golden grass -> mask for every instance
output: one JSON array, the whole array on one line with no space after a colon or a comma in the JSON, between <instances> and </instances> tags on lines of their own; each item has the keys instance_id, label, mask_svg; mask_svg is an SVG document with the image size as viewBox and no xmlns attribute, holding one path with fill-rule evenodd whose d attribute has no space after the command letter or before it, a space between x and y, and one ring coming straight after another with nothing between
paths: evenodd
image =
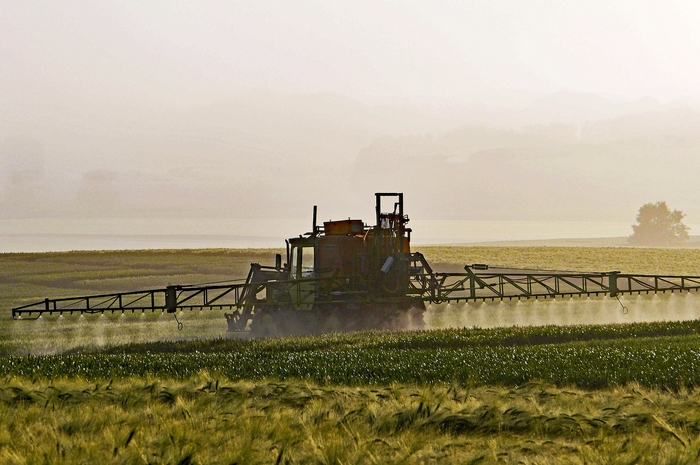
<instances>
[{"instance_id":1,"label":"golden grass","mask_svg":"<svg viewBox=\"0 0 700 465\"><path fill-rule=\"evenodd\" d=\"M201 374L188 381L130 379L89 383L78 380L64 380L51 383L16 379L0 381L0 463L322 463L326 464L417 463L694 463L700 451L700 392L687 390L674 394L632 386L591 392L536 383L516 388L474 388L447 385L426 387L396 384L384 388L324 386L292 381L230 382Z\"/></svg>"}]
</instances>

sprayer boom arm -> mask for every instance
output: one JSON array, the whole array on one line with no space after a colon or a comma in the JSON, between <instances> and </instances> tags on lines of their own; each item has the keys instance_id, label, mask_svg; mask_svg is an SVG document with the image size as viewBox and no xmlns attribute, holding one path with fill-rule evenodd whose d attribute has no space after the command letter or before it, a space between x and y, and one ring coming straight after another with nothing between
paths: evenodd
<instances>
[{"instance_id":1,"label":"sprayer boom arm","mask_svg":"<svg viewBox=\"0 0 700 465\"><path fill-rule=\"evenodd\" d=\"M214 309L228 309L235 308L246 288L247 284L239 282L232 284L181 286L168 286L164 289L159 289L65 298L47 299L11 309L14 320L21 317L36 318L45 314L85 314L127 312L153 312L157 311L173 313L177 310Z\"/></svg>"},{"instance_id":2,"label":"sprayer boom arm","mask_svg":"<svg viewBox=\"0 0 700 465\"><path fill-rule=\"evenodd\" d=\"M275 286L275 292L310 293L317 304L330 304L352 300L359 303L372 303L391 302L393 297L376 298L369 294L328 292L344 283L366 281L364 276L350 277L311 278L292 280L271 279L275 269L254 264L246 281L201 285L168 286L163 289L42 300L11 309L13 318L33 319L46 314L89 314L111 312L175 312L179 310L232 310L247 318L253 305L260 307L275 304L267 299L267 290L271 285ZM616 297L621 294L678 292L700 290L700 277L624 274L616 271L596 273L582 273L558 271L495 269L482 265L467 266L464 273L437 273L432 271L421 254L412 254L414 270L409 277L407 295L420 300L433 303L466 301L544 298L575 296L606 295ZM245 329L245 321L241 320L241 330Z\"/></svg>"},{"instance_id":3,"label":"sprayer boom arm","mask_svg":"<svg viewBox=\"0 0 700 465\"><path fill-rule=\"evenodd\" d=\"M624 274L617 271L594 273L583 273L556 271L518 270L503 269L490 271L484 270L477 271L472 267L466 266L466 273L436 273L437 286L433 302L543 298L574 296L606 295L616 297L622 294L679 292L695 290L700 290L700 277L688 276L673 276L630 274Z\"/></svg>"}]
</instances>

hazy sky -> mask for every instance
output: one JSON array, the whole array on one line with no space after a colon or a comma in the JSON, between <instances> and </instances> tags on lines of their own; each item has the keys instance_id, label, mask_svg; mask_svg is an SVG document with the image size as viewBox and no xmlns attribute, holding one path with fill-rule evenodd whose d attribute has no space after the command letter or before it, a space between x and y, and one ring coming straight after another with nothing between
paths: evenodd
<instances>
[{"instance_id":1,"label":"hazy sky","mask_svg":"<svg viewBox=\"0 0 700 465\"><path fill-rule=\"evenodd\" d=\"M151 214L173 213L242 216L306 215L313 203L336 205L341 217L353 213L349 206L371 204L374 190L395 189L410 193L420 215L469 217L507 219L601 219L630 218L642 203L666 199L700 219L700 191L693 177L700 158L696 134L700 134L700 3L693 1L400 1L57 1L0 1L0 217L59 214L129 214L139 207ZM453 180L439 182L441 211L423 196L429 181L420 176L433 171L436 178ZM467 124L480 124L520 134L460 129ZM575 210L562 201L559 211L545 205L563 191ZM471 192L468 178L479 172L480 192ZM457 191L464 202L457 209L446 200ZM531 131L528 124L570 124ZM595 197L611 198L603 215ZM647 114L613 122L618 116ZM586 160L597 160L581 170Z\"/></svg>"},{"instance_id":2,"label":"hazy sky","mask_svg":"<svg viewBox=\"0 0 700 465\"><path fill-rule=\"evenodd\" d=\"M95 105L184 105L222 97L243 88L261 88L289 92L334 92L370 103L386 101L416 101L437 104L445 102L494 101L507 90L546 92L561 90L592 92L633 99L650 96L663 100L698 96L697 84L700 80L700 5L695 1L512 1L315 1L83 1L0 1L0 97L5 119L9 109L65 104L67 100Z\"/></svg>"}]
</instances>

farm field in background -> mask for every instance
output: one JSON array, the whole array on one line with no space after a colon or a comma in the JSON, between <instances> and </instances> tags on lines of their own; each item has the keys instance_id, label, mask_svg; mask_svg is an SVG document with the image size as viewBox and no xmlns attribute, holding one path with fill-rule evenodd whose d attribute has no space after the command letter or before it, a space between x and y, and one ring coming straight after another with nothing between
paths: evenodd
<instances>
[{"instance_id":1,"label":"farm field in background","mask_svg":"<svg viewBox=\"0 0 700 465\"><path fill-rule=\"evenodd\" d=\"M695 463L700 455L700 324L695 295L624 297L630 311L624 315L618 302L608 298L430 307L426 315L428 327L443 328L420 332L364 333L255 341L225 339L225 322L220 312L179 313L185 329L178 331L173 315L148 314L42 318L38 321L11 321L10 307L46 297L160 288L168 284L207 282L244 278L250 262L270 263L278 250L262 250L135 251L0 255L0 419L0 462L23 463L28 457L45 462L193 463L455 463ZM448 271L473 263L530 268L700 275L700 250L560 247L423 247L419 249L438 270ZM579 315L588 320L622 324L580 325Z\"/></svg>"},{"instance_id":2,"label":"farm field in background","mask_svg":"<svg viewBox=\"0 0 700 465\"><path fill-rule=\"evenodd\" d=\"M49 317L37 322L11 321L9 311L13 306L50 297L83 295L165 287L169 284L190 284L245 278L251 262L271 264L278 249L207 249L203 250L172 250L73 252L26 254L0 254L0 354L25 353L56 353L78 346L100 346L167 339L184 339L225 337L225 321L221 311L182 312L177 315L183 323L183 331L178 331L174 316L165 314L131 314ZM617 323L662 320L683 320L697 318L695 309L700 307L700 295L693 293L688 295L634 296L622 297L630 312L624 315L618 301L609 298L567 299L460 305L430 305L425 317L428 328L465 327L493 327L519 325ZM461 270L465 264L478 263L527 268L589 270L700 275L700 249L604 248L569 247L423 247L419 249L439 271Z\"/></svg>"},{"instance_id":3,"label":"farm field in background","mask_svg":"<svg viewBox=\"0 0 700 465\"><path fill-rule=\"evenodd\" d=\"M418 248L437 269L454 269L459 266L460 271L465 264L484 263L494 266L556 270L595 271L604 271L617 270L624 273L681 275L680 274L700 276L700 249L670 248L597 247L561 247L539 246L500 247L492 246L430 246Z\"/></svg>"}]
</instances>

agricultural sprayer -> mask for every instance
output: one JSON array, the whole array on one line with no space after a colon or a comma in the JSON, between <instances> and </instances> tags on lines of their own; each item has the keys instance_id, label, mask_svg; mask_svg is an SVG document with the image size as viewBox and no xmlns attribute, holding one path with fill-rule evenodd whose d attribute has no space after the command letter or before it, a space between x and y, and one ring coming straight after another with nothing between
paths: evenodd
<instances>
[{"instance_id":1,"label":"agricultural sprayer","mask_svg":"<svg viewBox=\"0 0 700 465\"><path fill-rule=\"evenodd\" d=\"M322 226L317 225L317 208L313 209L313 224L311 232L286 240L286 260L278 253L273 267L253 263L245 280L199 285L170 285L160 289L42 300L12 309L13 319L33 319L49 314L87 314L111 312L169 312L210 309L223 311L228 324L228 332L249 333L256 337L294 334L381 329L422 328L425 304L461 301L531 299L541 299L568 296L606 295L617 297L621 294L696 291L700 289L700 277L627 274L616 271L590 273L494 268L484 264L467 265L461 273L436 273L421 253L411 251L409 220L404 212L403 193L376 193L376 223L370 227L361 220L352 219L324 222Z\"/></svg>"}]
</instances>

